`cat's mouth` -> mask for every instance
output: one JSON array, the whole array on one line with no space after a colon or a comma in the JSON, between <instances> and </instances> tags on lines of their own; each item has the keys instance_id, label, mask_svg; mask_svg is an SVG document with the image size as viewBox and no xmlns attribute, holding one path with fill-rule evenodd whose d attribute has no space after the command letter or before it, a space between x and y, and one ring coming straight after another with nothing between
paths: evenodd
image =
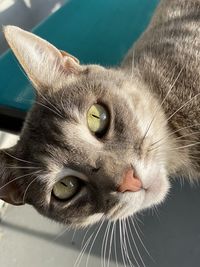
<instances>
[{"instance_id":1,"label":"cat's mouth","mask_svg":"<svg viewBox=\"0 0 200 267\"><path fill-rule=\"evenodd\" d=\"M153 174L147 178L149 178L148 181L144 175L141 180L138 178L134 178L132 186L134 190L127 190L120 192L112 193L117 195L119 202L111 209L110 209L106 215L108 219L112 220L116 220L125 218L134 214L140 211L158 204L162 202L165 198L169 189L169 182L165 173L160 170L155 177ZM134 189L134 185L138 185L138 187ZM137 181L134 180L137 179Z\"/></svg>"},{"instance_id":2,"label":"cat's mouth","mask_svg":"<svg viewBox=\"0 0 200 267\"><path fill-rule=\"evenodd\" d=\"M142 188L142 189L134 193L129 191L122 194L123 193L118 193L119 202L110 210L108 211L107 215L106 215L108 219L112 220L116 220L120 219L125 218L132 215L138 211L142 209L141 208L145 198L145 189Z\"/></svg>"}]
</instances>

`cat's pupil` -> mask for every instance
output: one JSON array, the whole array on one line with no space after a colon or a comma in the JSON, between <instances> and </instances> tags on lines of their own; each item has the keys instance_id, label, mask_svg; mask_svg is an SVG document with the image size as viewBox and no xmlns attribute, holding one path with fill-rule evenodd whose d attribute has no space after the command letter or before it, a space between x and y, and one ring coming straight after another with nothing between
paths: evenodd
<instances>
[{"instance_id":1,"label":"cat's pupil","mask_svg":"<svg viewBox=\"0 0 200 267\"><path fill-rule=\"evenodd\" d=\"M95 115L93 113L92 116L98 119L99 119L101 118Z\"/></svg>"},{"instance_id":2,"label":"cat's pupil","mask_svg":"<svg viewBox=\"0 0 200 267\"><path fill-rule=\"evenodd\" d=\"M65 182L60 182L63 186L67 187L69 186L64 183Z\"/></svg>"}]
</instances>

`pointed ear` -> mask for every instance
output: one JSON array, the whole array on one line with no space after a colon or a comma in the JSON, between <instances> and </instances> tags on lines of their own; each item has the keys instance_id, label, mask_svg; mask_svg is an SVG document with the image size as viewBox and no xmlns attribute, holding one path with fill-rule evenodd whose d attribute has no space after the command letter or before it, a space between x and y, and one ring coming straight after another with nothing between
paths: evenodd
<instances>
[{"instance_id":1,"label":"pointed ear","mask_svg":"<svg viewBox=\"0 0 200 267\"><path fill-rule=\"evenodd\" d=\"M4 31L5 37L10 46L18 60L24 69L30 79L37 90L41 90L43 88L58 88L62 80L61 78L71 74L77 74L81 72L82 68L79 64L79 62L76 58L65 52L59 50L50 43L35 35L29 32L23 30L15 26L5 26Z\"/></svg>"},{"instance_id":2,"label":"pointed ear","mask_svg":"<svg viewBox=\"0 0 200 267\"><path fill-rule=\"evenodd\" d=\"M13 169L8 167L10 164L10 160L11 158L6 154L6 150L0 150L0 199L4 200L4 201L13 205L24 205L23 200L18 184L17 186L17 181L13 173L12 172Z\"/></svg>"}]
</instances>

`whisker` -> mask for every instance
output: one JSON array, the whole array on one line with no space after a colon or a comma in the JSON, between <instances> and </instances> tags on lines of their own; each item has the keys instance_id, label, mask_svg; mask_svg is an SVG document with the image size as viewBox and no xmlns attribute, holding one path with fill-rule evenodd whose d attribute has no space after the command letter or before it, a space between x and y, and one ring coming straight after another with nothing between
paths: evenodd
<instances>
[{"instance_id":1,"label":"whisker","mask_svg":"<svg viewBox=\"0 0 200 267\"><path fill-rule=\"evenodd\" d=\"M186 137L191 136L198 134L200 134L200 131L196 131L191 133L175 138L175 140L178 140ZM187 140L186 139L186 141L187 141Z\"/></svg>"},{"instance_id":2,"label":"whisker","mask_svg":"<svg viewBox=\"0 0 200 267\"><path fill-rule=\"evenodd\" d=\"M33 183L39 178L37 177L35 177L29 184L26 188L26 189L23 196L23 203L25 203L26 193L27 195L28 190Z\"/></svg>"},{"instance_id":3,"label":"whisker","mask_svg":"<svg viewBox=\"0 0 200 267\"><path fill-rule=\"evenodd\" d=\"M122 227L123 225L122 229L123 231L123 235L124 239L123 237L124 243L124 249L126 256L127 259L131 267L132 266L134 267L129 255L127 244L126 240L126 236L128 238L127 232L126 219L122 219L122 224L123 222ZM136 262L138 265L137 261ZM138 266L140 266L139 264ZM130 245L129 246L130 248Z\"/></svg>"},{"instance_id":4,"label":"whisker","mask_svg":"<svg viewBox=\"0 0 200 267\"><path fill-rule=\"evenodd\" d=\"M101 253L101 266L105 267L104 262L104 257L103 259L104 253L104 245L107 231L108 227L108 221L107 224L106 228L104 232L103 241L102 239Z\"/></svg>"},{"instance_id":5,"label":"whisker","mask_svg":"<svg viewBox=\"0 0 200 267\"><path fill-rule=\"evenodd\" d=\"M1 187L0 186L0 191L2 189L13 182L27 176L39 173L40 171L41 170L34 172L22 175L11 180L5 184Z\"/></svg>"},{"instance_id":6,"label":"whisker","mask_svg":"<svg viewBox=\"0 0 200 267\"><path fill-rule=\"evenodd\" d=\"M189 144L184 146L172 148L175 150L177 150L181 149L195 146L199 144L200 144L200 142L196 142L196 143Z\"/></svg>"},{"instance_id":7,"label":"whisker","mask_svg":"<svg viewBox=\"0 0 200 267\"><path fill-rule=\"evenodd\" d=\"M42 106L46 108L55 114L63 119L64 117L54 110L46 105L40 102L36 101L35 102L35 103Z\"/></svg>"},{"instance_id":8,"label":"whisker","mask_svg":"<svg viewBox=\"0 0 200 267\"><path fill-rule=\"evenodd\" d=\"M38 92L41 97L49 104L53 107L51 108L54 108L62 117L62 115L59 109L48 100L41 92L42 91Z\"/></svg>"},{"instance_id":9,"label":"whisker","mask_svg":"<svg viewBox=\"0 0 200 267\"><path fill-rule=\"evenodd\" d=\"M117 248L116 244L117 242L117 238L116 234L117 228L117 220L114 225L115 225L114 230L114 248L115 260L117 267L119 267L118 263Z\"/></svg>"},{"instance_id":10,"label":"whisker","mask_svg":"<svg viewBox=\"0 0 200 267\"><path fill-rule=\"evenodd\" d=\"M186 106L198 96L200 95L200 93L197 94L187 101L181 106L171 115L167 118L167 122L168 121L176 114L177 114L178 110L179 111Z\"/></svg>"},{"instance_id":11,"label":"whisker","mask_svg":"<svg viewBox=\"0 0 200 267\"><path fill-rule=\"evenodd\" d=\"M113 239L114 230L115 222L113 222L112 225L111 232L110 241L108 255L107 263L107 267L111 266L110 265L110 261L112 249L112 245Z\"/></svg>"},{"instance_id":12,"label":"whisker","mask_svg":"<svg viewBox=\"0 0 200 267\"><path fill-rule=\"evenodd\" d=\"M11 166L12 165L8 166L10 165L4 167L7 169L39 169L42 167L32 167L18 166L13 166L15 165Z\"/></svg>"},{"instance_id":13,"label":"whisker","mask_svg":"<svg viewBox=\"0 0 200 267\"><path fill-rule=\"evenodd\" d=\"M102 255L104 255L103 259L104 259L103 263L103 267L106 267L106 257L107 247L109 235L110 225L111 227L111 223L112 222L108 221L108 225L106 237L104 245L104 254Z\"/></svg>"},{"instance_id":14,"label":"whisker","mask_svg":"<svg viewBox=\"0 0 200 267\"><path fill-rule=\"evenodd\" d=\"M79 266L83 256L92 238L95 233L95 231L93 233L91 233L91 234L84 245L79 254L74 264L74 267L78 267ZM98 228L94 229L96 230Z\"/></svg>"},{"instance_id":15,"label":"whisker","mask_svg":"<svg viewBox=\"0 0 200 267\"><path fill-rule=\"evenodd\" d=\"M182 130L183 130L194 127L200 126L200 124L194 124L189 126L183 127L172 132L168 135L165 137L164 137L161 139L152 144L153 145L165 139L178 132Z\"/></svg>"},{"instance_id":16,"label":"whisker","mask_svg":"<svg viewBox=\"0 0 200 267\"><path fill-rule=\"evenodd\" d=\"M161 103L162 104L158 105L154 112L152 119L149 124L142 139L141 144L142 144L148 133L157 115L158 110L161 106L162 107L168 96L174 87L180 76L184 68L182 67L176 78L171 86L168 91Z\"/></svg>"},{"instance_id":17,"label":"whisker","mask_svg":"<svg viewBox=\"0 0 200 267\"><path fill-rule=\"evenodd\" d=\"M186 145L178 147L172 147L167 149L168 152L172 151L186 148L195 146L199 144L200 144L200 142L196 142L194 143L193 143ZM149 151L153 151L157 150L160 146L156 146L158 147L155 147L151 149L149 149Z\"/></svg>"},{"instance_id":18,"label":"whisker","mask_svg":"<svg viewBox=\"0 0 200 267\"><path fill-rule=\"evenodd\" d=\"M55 241L61 237L61 236L65 234L68 229L69 231L69 227L66 227L66 228L56 235L56 237L52 240Z\"/></svg>"},{"instance_id":19,"label":"whisker","mask_svg":"<svg viewBox=\"0 0 200 267\"><path fill-rule=\"evenodd\" d=\"M86 263L86 267L88 267L89 259L89 257L91 253L93 247L99 233L105 220L105 218L104 218L101 223L100 226L99 226L97 231L91 244L87 257Z\"/></svg>"},{"instance_id":20,"label":"whisker","mask_svg":"<svg viewBox=\"0 0 200 267\"><path fill-rule=\"evenodd\" d=\"M4 150L1 150L1 152L2 152L16 160L26 163L31 164L36 164L36 163L21 159L15 156L14 156L8 152Z\"/></svg>"},{"instance_id":21,"label":"whisker","mask_svg":"<svg viewBox=\"0 0 200 267\"><path fill-rule=\"evenodd\" d=\"M73 236L72 234L71 244L74 244L75 236L78 229L76 227L74 230Z\"/></svg>"},{"instance_id":22,"label":"whisker","mask_svg":"<svg viewBox=\"0 0 200 267\"><path fill-rule=\"evenodd\" d=\"M128 226L131 237L133 241L134 245L136 249L136 251L139 257L141 262L144 267L146 266L143 260L138 248L136 242L132 233L131 226L130 228L130 223L128 220Z\"/></svg>"},{"instance_id":23,"label":"whisker","mask_svg":"<svg viewBox=\"0 0 200 267\"><path fill-rule=\"evenodd\" d=\"M164 140L169 138L169 137L182 130L183 130L194 127L200 126L200 124L194 124L189 126L183 127L172 132L168 135L162 138L151 144L151 147Z\"/></svg>"},{"instance_id":24,"label":"whisker","mask_svg":"<svg viewBox=\"0 0 200 267\"><path fill-rule=\"evenodd\" d=\"M92 238L95 234L99 227L99 225L99 223L93 232L92 232L90 236L87 240L83 247L82 247L78 257L77 258L74 264L74 267L78 267L80 264L82 259L85 252L88 247L88 245L89 245ZM102 221L98 222L100 223ZM85 234L84 238L86 236ZM91 230L91 227L90 228ZM88 233L88 230L87 231Z\"/></svg>"},{"instance_id":25,"label":"whisker","mask_svg":"<svg viewBox=\"0 0 200 267\"><path fill-rule=\"evenodd\" d=\"M122 223L120 219L119 221L119 227L120 241L120 245L122 257L123 263L125 267L127 266L126 263L124 255L123 238L122 240L122 227L121 223Z\"/></svg>"},{"instance_id":26,"label":"whisker","mask_svg":"<svg viewBox=\"0 0 200 267\"><path fill-rule=\"evenodd\" d=\"M91 228L91 225L89 225L88 228L85 233L83 239L81 243L81 248L82 248L88 233Z\"/></svg>"},{"instance_id":27,"label":"whisker","mask_svg":"<svg viewBox=\"0 0 200 267\"><path fill-rule=\"evenodd\" d=\"M136 227L136 225L132 217L130 217L132 224L134 228L136 234L142 246L149 257L155 262L153 258L152 257L144 244L144 242L142 240Z\"/></svg>"},{"instance_id":28,"label":"whisker","mask_svg":"<svg viewBox=\"0 0 200 267\"><path fill-rule=\"evenodd\" d=\"M139 266L141 265L139 264L137 259L133 252L130 240L128 232L128 230L126 227L126 231L125 229L128 243L131 253L132 256L134 260L138 267Z\"/></svg>"}]
</instances>

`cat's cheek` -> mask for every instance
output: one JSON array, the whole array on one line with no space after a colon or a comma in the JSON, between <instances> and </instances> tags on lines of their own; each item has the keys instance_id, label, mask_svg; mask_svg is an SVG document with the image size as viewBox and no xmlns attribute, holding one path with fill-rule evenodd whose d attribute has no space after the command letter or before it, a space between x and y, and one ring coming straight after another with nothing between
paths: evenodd
<instances>
[{"instance_id":1,"label":"cat's cheek","mask_svg":"<svg viewBox=\"0 0 200 267\"><path fill-rule=\"evenodd\" d=\"M170 184L168 179L165 175L164 177L159 177L159 178L154 180L150 187L146 190L145 194L145 198L143 203L142 205L142 209L150 208L151 207L159 204L163 202L167 196L168 193L170 188Z\"/></svg>"}]
</instances>

